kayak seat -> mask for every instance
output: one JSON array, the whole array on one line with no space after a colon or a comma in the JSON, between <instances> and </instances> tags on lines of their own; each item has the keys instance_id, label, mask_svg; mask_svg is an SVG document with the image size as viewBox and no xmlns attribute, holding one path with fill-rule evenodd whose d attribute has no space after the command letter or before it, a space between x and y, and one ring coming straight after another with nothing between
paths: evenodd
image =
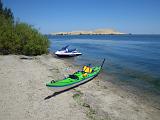
<instances>
[{"instance_id":1,"label":"kayak seat","mask_svg":"<svg viewBox=\"0 0 160 120\"><path fill-rule=\"evenodd\" d=\"M73 74L74 75L69 75L69 78L74 79L78 79L78 76L77 76Z\"/></svg>"}]
</instances>

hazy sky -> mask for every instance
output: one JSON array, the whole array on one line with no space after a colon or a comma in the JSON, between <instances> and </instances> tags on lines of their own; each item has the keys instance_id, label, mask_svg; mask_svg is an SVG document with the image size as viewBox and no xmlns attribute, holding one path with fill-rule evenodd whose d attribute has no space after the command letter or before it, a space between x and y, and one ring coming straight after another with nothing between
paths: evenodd
<instances>
[{"instance_id":1,"label":"hazy sky","mask_svg":"<svg viewBox=\"0 0 160 120\"><path fill-rule=\"evenodd\" d=\"M14 14L15 18L19 18L21 21L26 22L33 25L37 28L40 28L41 33L47 33L63 31L86 30L91 30L101 28L112 28L121 32L129 33L148 34L160 34L160 0L2 0L5 6L11 8Z\"/></svg>"}]
</instances>

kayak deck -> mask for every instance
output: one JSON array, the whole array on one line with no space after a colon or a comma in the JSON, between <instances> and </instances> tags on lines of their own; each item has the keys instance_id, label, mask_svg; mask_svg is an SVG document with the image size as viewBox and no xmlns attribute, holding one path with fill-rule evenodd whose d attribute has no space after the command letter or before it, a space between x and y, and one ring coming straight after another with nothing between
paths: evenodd
<instances>
[{"instance_id":1,"label":"kayak deck","mask_svg":"<svg viewBox=\"0 0 160 120\"><path fill-rule=\"evenodd\" d=\"M51 87L63 87L72 85L80 82L87 79L91 79L95 76L100 72L101 67L93 67L92 70L93 68L93 72L89 73L86 74L88 75L84 77L84 76L82 75L86 73L82 71L79 71L62 80L56 81L51 81L51 82L46 84L46 86Z\"/></svg>"}]
</instances>

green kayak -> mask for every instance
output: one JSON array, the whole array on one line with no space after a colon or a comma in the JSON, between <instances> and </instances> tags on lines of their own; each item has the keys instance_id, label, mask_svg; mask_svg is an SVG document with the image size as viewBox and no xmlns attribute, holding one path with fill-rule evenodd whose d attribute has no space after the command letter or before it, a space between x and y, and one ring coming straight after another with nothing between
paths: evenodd
<instances>
[{"instance_id":1,"label":"green kayak","mask_svg":"<svg viewBox=\"0 0 160 120\"><path fill-rule=\"evenodd\" d=\"M103 64L105 60L104 58L102 65L100 66L94 67L90 67L86 66L82 68L84 69L81 71L76 72L73 74L68 76L68 77L61 80L56 81L52 80L52 81L46 84L47 87L51 89L55 92L58 92L72 88L87 82L90 80L91 80L99 74L102 68ZM88 70L88 71L85 70L89 69Z\"/></svg>"}]
</instances>

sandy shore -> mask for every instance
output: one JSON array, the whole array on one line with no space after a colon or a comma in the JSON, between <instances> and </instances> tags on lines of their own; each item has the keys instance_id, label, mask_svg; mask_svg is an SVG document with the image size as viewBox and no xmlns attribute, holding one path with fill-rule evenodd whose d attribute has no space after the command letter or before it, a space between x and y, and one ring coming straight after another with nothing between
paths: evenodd
<instances>
[{"instance_id":1,"label":"sandy shore","mask_svg":"<svg viewBox=\"0 0 160 120\"><path fill-rule=\"evenodd\" d=\"M60 79L77 70L78 69L67 63L63 60L58 59L49 55L45 55L33 57L20 56L14 55L9 55L5 56L0 56L0 116L0 120L91 120L89 119L98 120L160 120L160 103L156 100L159 99L160 101L160 97L158 94L155 100L154 99L142 96L138 96L125 90L120 87L116 86L110 82L104 82L101 74L93 80L83 85L71 90L55 96L52 96L53 92L47 89L45 85L48 81ZM50 99L43 100L48 97Z\"/></svg>"}]
</instances>

